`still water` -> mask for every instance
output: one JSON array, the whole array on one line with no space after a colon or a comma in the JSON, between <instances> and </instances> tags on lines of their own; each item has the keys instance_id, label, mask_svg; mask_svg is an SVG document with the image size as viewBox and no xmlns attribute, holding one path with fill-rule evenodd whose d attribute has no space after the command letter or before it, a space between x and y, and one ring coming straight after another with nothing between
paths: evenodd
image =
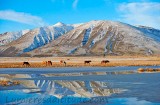
<instances>
[{"instance_id":1,"label":"still water","mask_svg":"<svg viewBox=\"0 0 160 105\"><path fill-rule=\"evenodd\" d=\"M12 81L17 81L21 84L17 85L5 86L0 86L0 105L160 105L160 72L152 73L138 73L137 70L140 66L136 67L96 67L74 68L10 68L0 69L0 78L6 78ZM142 67L143 68L160 68L160 66L154 66Z\"/></svg>"}]
</instances>

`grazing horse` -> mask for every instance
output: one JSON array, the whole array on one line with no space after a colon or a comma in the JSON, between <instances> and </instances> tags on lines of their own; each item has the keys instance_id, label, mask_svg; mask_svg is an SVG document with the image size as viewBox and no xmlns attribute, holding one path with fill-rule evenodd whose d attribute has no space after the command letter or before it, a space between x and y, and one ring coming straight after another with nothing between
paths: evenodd
<instances>
[{"instance_id":1,"label":"grazing horse","mask_svg":"<svg viewBox=\"0 0 160 105\"><path fill-rule=\"evenodd\" d=\"M85 63L83 64L90 64L91 60L87 60L83 62Z\"/></svg>"},{"instance_id":2,"label":"grazing horse","mask_svg":"<svg viewBox=\"0 0 160 105\"><path fill-rule=\"evenodd\" d=\"M29 62L23 62L23 64L22 65L26 67L29 67L30 66Z\"/></svg>"},{"instance_id":3,"label":"grazing horse","mask_svg":"<svg viewBox=\"0 0 160 105\"><path fill-rule=\"evenodd\" d=\"M66 67L66 62L65 61L63 62Z\"/></svg>"},{"instance_id":4,"label":"grazing horse","mask_svg":"<svg viewBox=\"0 0 160 105\"><path fill-rule=\"evenodd\" d=\"M63 62L63 60L60 60L61 65Z\"/></svg>"},{"instance_id":5,"label":"grazing horse","mask_svg":"<svg viewBox=\"0 0 160 105\"><path fill-rule=\"evenodd\" d=\"M66 67L66 62L64 60L60 60L60 64L64 64Z\"/></svg>"},{"instance_id":6,"label":"grazing horse","mask_svg":"<svg viewBox=\"0 0 160 105\"><path fill-rule=\"evenodd\" d=\"M51 66L52 64L51 60L50 62L49 60L47 63L48 66Z\"/></svg>"},{"instance_id":7,"label":"grazing horse","mask_svg":"<svg viewBox=\"0 0 160 105\"><path fill-rule=\"evenodd\" d=\"M109 63L109 60L103 60L102 59L101 64L104 64Z\"/></svg>"},{"instance_id":8,"label":"grazing horse","mask_svg":"<svg viewBox=\"0 0 160 105\"><path fill-rule=\"evenodd\" d=\"M42 64L46 66L51 66L52 64L52 62L50 61L43 61Z\"/></svg>"}]
</instances>

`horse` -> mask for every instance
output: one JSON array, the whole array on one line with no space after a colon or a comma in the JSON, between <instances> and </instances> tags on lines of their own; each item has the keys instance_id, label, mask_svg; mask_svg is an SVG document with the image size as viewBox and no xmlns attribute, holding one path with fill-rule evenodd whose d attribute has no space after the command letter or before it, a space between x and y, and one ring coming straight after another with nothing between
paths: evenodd
<instances>
[{"instance_id":1,"label":"horse","mask_svg":"<svg viewBox=\"0 0 160 105\"><path fill-rule=\"evenodd\" d=\"M66 62L65 61L63 62L66 67Z\"/></svg>"},{"instance_id":2,"label":"horse","mask_svg":"<svg viewBox=\"0 0 160 105\"><path fill-rule=\"evenodd\" d=\"M101 64L104 64L109 63L109 60L103 60L102 59Z\"/></svg>"},{"instance_id":3,"label":"horse","mask_svg":"<svg viewBox=\"0 0 160 105\"><path fill-rule=\"evenodd\" d=\"M91 60L87 60L83 62L85 63L83 64L90 64Z\"/></svg>"},{"instance_id":4,"label":"horse","mask_svg":"<svg viewBox=\"0 0 160 105\"><path fill-rule=\"evenodd\" d=\"M23 62L23 64L22 65L26 67L29 67L30 66L29 62Z\"/></svg>"},{"instance_id":5,"label":"horse","mask_svg":"<svg viewBox=\"0 0 160 105\"><path fill-rule=\"evenodd\" d=\"M52 64L52 62L50 61L43 61L42 64L46 66L51 66Z\"/></svg>"},{"instance_id":6,"label":"horse","mask_svg":"<svg viewBox=\"0 0 160 105\"><path fill-rule=\"evenodd\" d=\"M63 60L60 60L61 65L63 62Z\"/></svg>"},{"instance_id":7,"label":"horse","mask_svg":"<svg viewBox=\"0 0 160 105\"><path fill-rule=\"evenodd\" d=\"M48 66L51 66L52 64L51 60L50 62L49 60L47 63Z\"/></svg>"},{"instance_id":8,"label":"horse","mask_svg":"<svg viewBox=\"0 0 160 105\"><path fill-rule=\"evenodd\" d=\"M66 62L64 60L60 60L60 64L64 64L66 67Z\"/></svg>"}]
</instances>

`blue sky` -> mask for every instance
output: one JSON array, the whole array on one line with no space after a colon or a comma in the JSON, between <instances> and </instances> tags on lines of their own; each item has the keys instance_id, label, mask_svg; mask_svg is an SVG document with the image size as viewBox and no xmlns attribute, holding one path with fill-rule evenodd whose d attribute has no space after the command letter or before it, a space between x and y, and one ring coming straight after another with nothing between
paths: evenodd
<instances>
[{"instance_id":1,"label":"blue sky","mask_svg":"<svg viewBox=\"0 0 160 105\"><path fill-rule=\"evenodd\" d=\"M119 21L134 25L144 25L160 29L160 1L158 0L0 0L0 33L2 33L8 31L16 31L26 29L30 29L38 27L52 25L58 22L62 22L67 24L82 23L87 22L93 20L108 20Z\"/></svg>"}]
</instances>

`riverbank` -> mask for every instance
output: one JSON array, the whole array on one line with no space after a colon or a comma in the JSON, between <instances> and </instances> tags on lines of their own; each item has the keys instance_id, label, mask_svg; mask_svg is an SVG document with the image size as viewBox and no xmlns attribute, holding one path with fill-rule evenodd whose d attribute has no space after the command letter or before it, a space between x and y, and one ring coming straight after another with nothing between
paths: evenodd
<instances>
[{"instance_id":1,"label":"riverbank","mask_svg":"<svg viewBox=\"0 0 160 105\"><path fill-rule=\"evenodd\" d=\"M41 68L50 67L87 67L85 66L94 67L105 67L122 66L147 66L160 65L160 57L156 56L121 56L115 56L99 57L95 56L97 57L1 57L0 60L0 68L23 68L27 67L23 65L23 62L29 62L30 66L26 66L32 68L36 68L43 67ZM42 62L44 61L51 61L52 63L52 65L46 65ZM103 64L105 63L101 64L102 59L103 60L109 60L109 63ZM85 62L87 60L91 60L90 64L84 64L84 60ZM62 63L59 62L62 60L66 62L66 65L65 65Z\"/></svg>"}]
</instances>

